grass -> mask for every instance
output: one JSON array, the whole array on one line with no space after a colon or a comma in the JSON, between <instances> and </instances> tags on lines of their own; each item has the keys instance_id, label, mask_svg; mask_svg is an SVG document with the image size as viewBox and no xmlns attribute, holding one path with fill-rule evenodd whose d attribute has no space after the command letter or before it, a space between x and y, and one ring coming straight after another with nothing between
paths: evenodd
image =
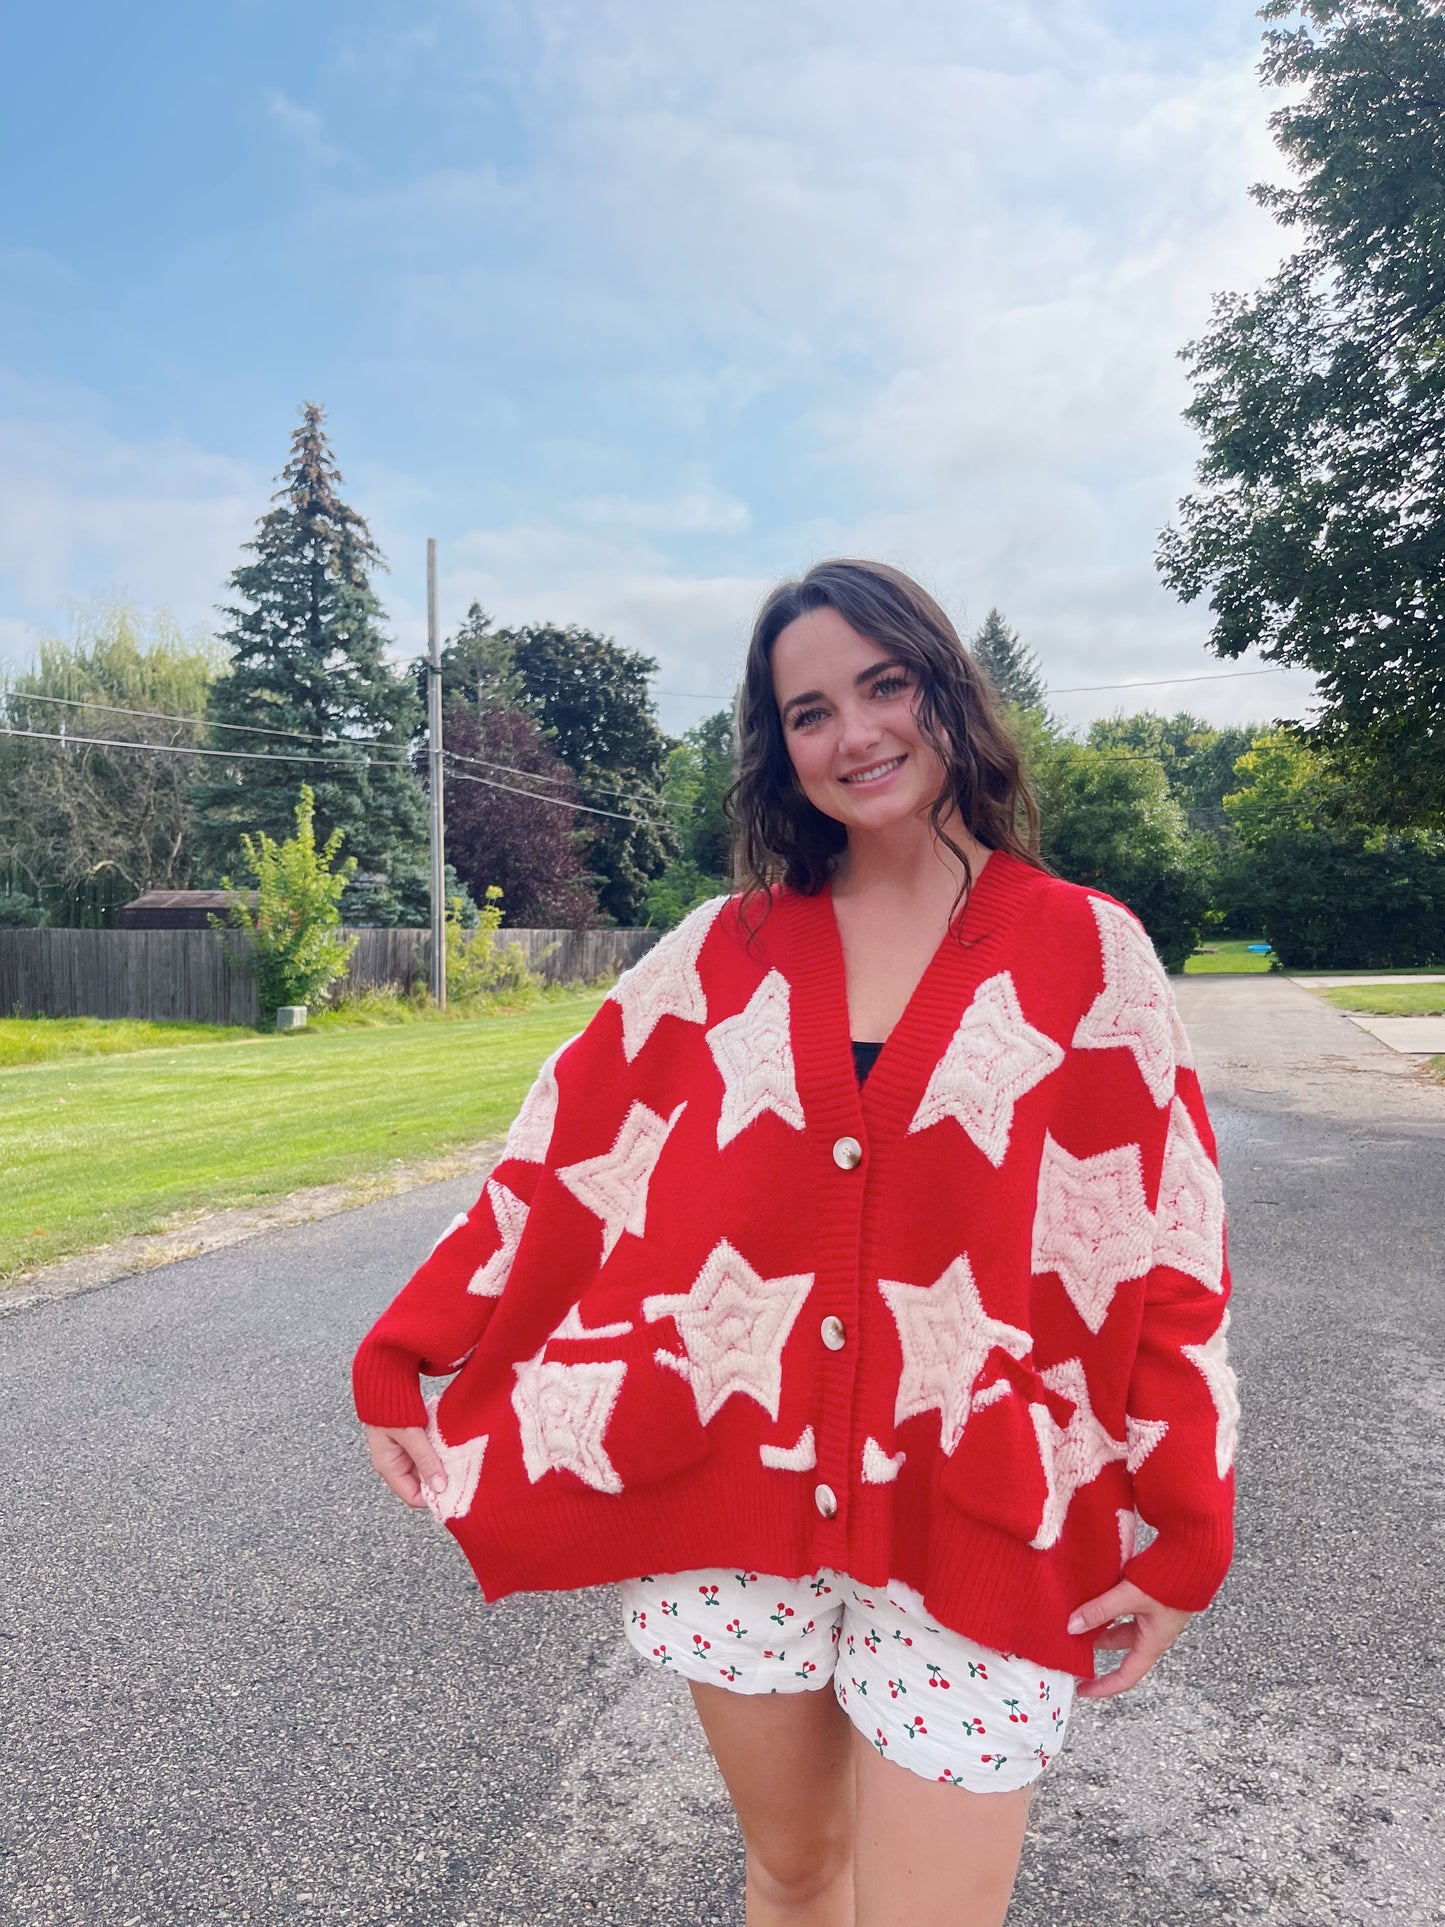
<instances>
[{"instance_id":1,"label":"grass","mask_svg":"<svg viewBox=\"0 0 1445 1927\"><path fill-rule=\"evenodd\" d=\"M1375 1016L1445 1016L1445 984L1419 984L1399 983L1323 988L1315 992L1339 1009Z\"/></svg>"},{"instance_id":2,"label":"grass","mask_svg":"<svg viewBox=\"0 0 1445 1927\"><path fill-rule=\"evenodd\" d=\"M1264 941L1260 938L1240 938L1236 939L1220 939L1198 950L1185 961L1184 970L1186 974L1231 973L1267 973L1271 967L1274 954L1250 954L1249 943Z\"/></svg>"},{"instance_id":3,"label":"grass","mask_svg":"<svg viewBox=\"0 0 1445 1927\"><path fill-rule=\"evenodd\" d=\"M544 1056L588 1021L603 993L593 990L555 993L514 1014L300 1033L180 1048L23 1065L0 1072L0 1277L209 1208L246 1203L425 1159L505 1131Z\"/></svg>"},{"instance_id":4,"label":"grass","mask_svg":"<svg viewBox=\"0 0 1445 1927\"><path fill-rule=\"evenodd\" d=\"M0 1018L0 1068L164 1049L169 1051L186 1045L219 1043L256 1038L255 1030L198 1024L86 1018Z\"/></svg>"}]
</instances>

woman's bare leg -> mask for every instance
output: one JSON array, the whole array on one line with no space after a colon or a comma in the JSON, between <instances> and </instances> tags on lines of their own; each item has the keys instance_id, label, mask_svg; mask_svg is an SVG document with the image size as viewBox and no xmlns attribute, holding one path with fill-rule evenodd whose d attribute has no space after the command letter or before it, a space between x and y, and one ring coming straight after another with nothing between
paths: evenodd
<instances>
[{"instance_id":1,"label":"woman's bare leg","mask_svg":"<svg viewBox=\"0 0 1445 1927\"><path fill-rule=\"evenodd\" d=\"M880 1755L859 1732L851 1731L856 1784L855 1857L857 1927L1001 1927L1012 1893L1028 1816L1032 1787L983 1795L949 1784L928 1781Z\"/></svg>"},{"instance_id":2,"label":"woman's bare leg","mask_svg":"<svg viewBox=\"0 0 1445 1927\"><path fill-rule=\"evenodd\" d=\"M691 1684L694 1703L737 1814L746 1852L746 1927L854 1927L852 1844L854 1824L853 1728L828 1688L787 1694L743 1695L709 1685Z\"/></svg>"}]
</instances>

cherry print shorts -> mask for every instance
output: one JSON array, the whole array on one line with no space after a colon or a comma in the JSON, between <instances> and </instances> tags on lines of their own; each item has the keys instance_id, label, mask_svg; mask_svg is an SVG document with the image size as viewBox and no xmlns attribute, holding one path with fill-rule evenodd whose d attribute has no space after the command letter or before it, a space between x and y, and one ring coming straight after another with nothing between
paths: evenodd
<instances>
[{"instance_id":1,"label":"cherry print shorts","mask_svg":"<svg viewBox=\"0 0 1445 1927\"><path fill-rule=\"evenodd\" d=\"M918 1594L896 1581L880 1592L826 1568L809 1579L786 1580L750 1572L706 1571L640 1578L621 1585L625 1635L641 1657L692 1680L750 1694L815 1690L830 1684L848 1718L881 1755L924 1777L979 1791L1009 1791L1033 1782L1061 1749L1074 1695L1075 1677L985 1648L933 1622Z\"/></svg>"}]
</instances>

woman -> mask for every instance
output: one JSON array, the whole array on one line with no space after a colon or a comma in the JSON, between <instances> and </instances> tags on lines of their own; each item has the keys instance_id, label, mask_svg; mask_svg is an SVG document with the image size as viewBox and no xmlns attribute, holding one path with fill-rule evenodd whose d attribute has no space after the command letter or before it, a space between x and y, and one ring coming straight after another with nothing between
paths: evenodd
<instances>
[{"instance_id":1,"label":"woman","mask_svg":"<svg viewBox=\"0 0 1445 1927\"><path fill-rule=\"evenodd\" d=\"M377 1471L409 1506L430 1505L463 1546L486 1596L621 1580L626 1634L645 1659L684 1674L743 1830L749 1927L985 1927L1006 1915L1034 1782L1060 1747L1073 1696L1102 1697L1134 1686L1218 1588L1230 1559L1236 1402L1225 1351L1228 1281L1212 1137L1166 981L1144 930L1121 904L1048 876L1032 852L1037 817L995 703L941 608L911 579L880 564L830 561L772 592L755 625L738 708L740 776L733 795L743 893L701 907L621 980L590 1026L543 1069L477 1206L451 1228L360 1348L355 1389ZM439 1402L423 1405L417 1373L455 1374ZM1123 1650L1117 1671L1093 1680L1098 1649ZM1157 1536L1136 1550L1140 1515Z\"/></svg>"}]
</instances>

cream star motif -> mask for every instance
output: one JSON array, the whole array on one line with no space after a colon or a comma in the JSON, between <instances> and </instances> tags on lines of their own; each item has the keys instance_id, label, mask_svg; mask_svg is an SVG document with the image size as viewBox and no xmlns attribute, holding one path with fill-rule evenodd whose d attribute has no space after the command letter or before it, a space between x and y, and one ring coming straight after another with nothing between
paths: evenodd
<instances>
[{"instance_id":1,"label":"cream star motif","mask_svg":"<svg viewBox=\"0 0 1445 1927\"><path fill-rule=\"evenodd\" d=\"M485 1189L501 1241L497 1249L474 1273L467 1286L468 1292L475 1295L494 1297L501 1294L512 1266L528 1217L528 1206L507 1187L496 1180L488 1180Z\"/></svg>"},{"instance_id":2,"label":"cream star motif","mask_svg":"<svg viewBox=\"0 0 1445 1927\"><path fill-rule=\"evenodd\" d=\"M633 1327L630 1321L617 1321L588 1328L582 1325L579 1305L573 1303L550 1335L548 1343L557 1340L576 1341L619 1337L628 1335Z\"/></svg>"},{"instance_id":3,"label":"cream star motif","mask_svg":"<svg viewBox=\"0 0 1445 1927\"><path fill-rule=\"evenodd\" d=\"M1138 1528L1138 1514L1131 1508L1118 1508L1115 1513L1120 1545L1121 1567L1126 1566L1133 1557L1136 1548Z\"/></svg>"},{"instance_id":4,"label":"cream star motif","mask_svg":"<svg viewBox=\"0 0 1445 1927\"><path fill-rule=\"evenodd\" d=\"M1075 1158L1046 1133L1040 1167L1032 1244L1032 1270L1036 1275L1054 1271L1092 1334L1101 1330L1119 1285L1150 1270L1154 1227L1143 1189L1141 1153L1137 1144L1126 1144L1090 1157Z\"/></svg>"},{"instance_id":5,"label":"cream star motif","mask_svg":"<svg viewBox=\"0 0 1445 1927\"><path fill-rule=\"evenodd\" d=\"M1030 1333L990 1317L983 1309L966 1255L959 1254L930 1287L879 1279L879 1288L897 1324L903 1365L895 1405L895 1424L933 1408L939 1410L941 1446L949 1456L955 1451L974 1406L973 1388L994 1346L1000 1347L1019 1360L1032 1348Z\"/></svg>"},{"instance_id":6,"label":"cream star motif","mask_svg":"<svg viewBox=\"0 0 1445 1927\"><path fill-rule=\"evenodd\" d=\"M1062 1063L1065 1051L1054 1040L1025 1020L1011 975L1004 971L986 980L976 992L944 1054L935 1065L922 1099L908 1129L915 1133L953 1117L996 1168L1004 1162L1016 1103Z\"/></svg>"},{"instance_id":7,"label":"cream star motif","mask_svg":"<svg viewBox=\"0 0 1445 1927\"><path fill-rule=\"evenodd\" d=\"M454 1217L437 1238L430 1250L428 1256L434 1255L453 1233L461 1228L468 1222L469 1212L464 1210Z\"/></svg>"},{"instance_id":8,"label":"cream star motif","mask_svg":"<svg viewBox=\"0 0 1445 1927\"><path fill-rule=\"evenodd\" d=\"M794 1446L786 1447L765 1443L759 1445L759 1456L761 1463L769 1468L805 1472L816 1466L816 1452L813 1428L807 1425Z\"/></svg>"},{"instance_id":9,"label":"cream star motif","mask_svg":"<svg viewBox=\"0 0 1445 1927\"><path fill-rule=\"evenodd\" d=\"M688 1022L703 1023L707 1017L707 1002L698 968L698 958L711 926L728 897L720 896L699 906L620 977L608 999L620 1005L624 1055L629 1063L634 1060L661 1019L669 1014Z\"/></svg>"},{"instance_id":10,"label":"cream star motif","mask_svg":"<svg viewBox=\"0 0 1445 1927\"><path fill-rule=\"evenodd\" d=\"M1227 1333L1230 1314L1226 1309L1217 1328L1208 1341L1199 1346L1183 1345L1181 1351L1203 1375L1217 1412L1216 1451L1216 1469L1221 1480L1225 1477L1233 1463L1236 1448L1240 1415L1236 1376L1227 1360Z\"/></svg>"},{"instance_id":11,"label":"cream star motif","mask_svg":"<svg viewBox=\"0 0 1445 1927\"><path fill-rule=\"evenodd\" d=\"M651 1295L643 1301L643 1318L651 1322L671 1315L686 1350L686 1361L674 1361L691 1384L701 1421L706 1424L734 1392L754 1398L776 1421L781 1397L781 1355L797 1316L812 1286L813 1273L763 1279L725 1238L714 1247L688 1293Z\"/></svg>"},{"instance_id":12,"label":"cream star motif","mask_svg":"<svg viewBox=\"0 0 1445 1927\"><path fill-rule=\"evenodd\" d=\"M1140 1420L1126 1414L1127 1468L1131 1475L1136 1472L1166 1435L1169 1429L1168 1422L1163 1420Z\"/></svg>"},{"instance_id":13,"label":"cream star motif","mask_svg":"<svg viewBox=\"0 0 1445 1927\"><path fill-rule=\"evenodd\" d=\"M1149 937L1137 920L1120 906L1091 895L1090 902L1099 931L1105 984L1077 1026L1072 1042L1076 1048L1127 1048L1132 1052L1156 1106L1167 1103L1173 1089L1176 1059L1174 1042L1178 1020L1168 983Z\"/></svg>"},{"instance_id":14,"label":"cream star motif","mask_svg":"<svg viewBox=\"0 0 1445 1927\"><path fill-rule=\"evenodd\" d=\"M504 1148L504 1157L538 1164L545 1162L555 1124L559 1095L555 1070L559 1058L575 1038L569 1039L545 1060L508 1133Z\"/></svg>"},{"instance_id":15,"label":"cream star motif","mask_svg":"<svg viewBox=\"0 0 1445 1927\"><path fill-rule=\"evenodd\" d=\"M1172 1103L1160 1183L1153 1261L1189 1274L1214 1293L1223 1291L1224 1219L1222 1188L1218 1173L1203 1145L1186 1106L1176 1097Z\"/></svg>"},{"instance_id":16,"label":"cream star motif","mask_svg":"<svg viewBox=\"0 0 1445 1927\"><path fill-rule=\"evenodd\" d=\"M576 1364L544 1362L542 1352L514 1367L516 1377L511 1400L519 1422L525 1471L534 1484L549 1470L569 1470L595 1489L614 1494L623 1491L622 1481L604 1449L604 1436L627 1371L625 1361L592 1361Z\"/></svg>"},{"instance_id":17,"label":"cream star motif","mask_svg":"<svg viewBox=\"0 0 1445 1927\"><path fill-rule=\"evenodd\" d=\"M1074 1357L1041 1373L1044 1384L1071 1401L1075 1408L1066 1427L1061 1428L1043 1403L1031 1403L1029 1409L1039 1447L1048 1493L1039 1529L1031 1543L1037 1549L1046 1549L1058 1542L1074 1492L1096 1479L1107 1464L1127 1458L1127 1444L1112 1437L1094 1416L1082 1363Z\"/></svg>"},{"instance_id":18,"label":"cream star motif","mask_svg":"<svg viewBox=\"0 0 1445 1927\"><path fill-rule=\"evenodd\" d=\"M862 1461L862 1478L865 1483L886 1484L896 1481L906 1458L906 1454L900 1451L890 1456L872 1435L865 1438Z\"/></svg>"},{"instance_id":19,"label":"cream star motif","mask_svg":"<svg viewBox=\"0 0 1445 1927\"><path fill-rule=\"evenodd\" d=\"M447 1479L446 1489L438 1495L423 1480L422 1489L428 1507L440 1522L466 1515L474 1497L488 1441L487 1434L455 1445L448 1444L441 1434L437 1420L439 1394L427 1400L427 1436L441 1463Z\"/></svg>"},{"instance_id":20,"label":"cream star motif","mask_svg":"<svg viewBox=\"0 0 1445 1927\"><path fill-rule=\"evenodd\" d=\"M602 1259L605 1263L625 1230L640 1238L644 1234L647 1196L651 1179L668 1137L686 1106L680 1103L666 1120L641 1102L633 1102L610 1151L557 1169L557 1177L576 1198L602 1220Z\"/></svg>"},{"instance_id":21,"label":"cream star motif","mask_svg":"<svg viewBox=\"0 0 1445 1927\"><path fill-rule=\"evenodd\" d=\"M725 1084L717 1128L719 1149L769 1110L777 1114L785 1123L798 1130L805 1129L805 1119L797 1088L790 1037L789 984L779 971L770 970L741 1012L720 1022L706 1033L706 1042Z\"/></svg>"}]
</instances>

